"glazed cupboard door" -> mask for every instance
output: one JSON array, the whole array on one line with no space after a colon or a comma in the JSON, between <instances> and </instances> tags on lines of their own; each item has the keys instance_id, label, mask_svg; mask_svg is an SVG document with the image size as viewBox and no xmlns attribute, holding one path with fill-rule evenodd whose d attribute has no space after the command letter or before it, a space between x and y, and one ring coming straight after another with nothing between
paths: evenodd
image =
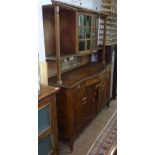
<instances>
[{"instance_id":1,"label":"glazed cupboard door","mask_svg":"<svg viewBox=\"0 0 155 155\"><path fill-rule=\"evenodd\" d=\"M97 50L98 44L97 46L98 38L98 17L97 16L93 16L93 20L92 29L92 50L95 51Z\"/></svg>"},{"instance_id":2,"label":"glazed cupboard door","mask_svg":"<svg viewBox=\"0 0 155 155\"><path fill-rule=\"evenodd\" d=\"M48 104L42 108L38 111L38 134L40 134L48 130L50 130L51 126L52 128L51 113L51 104L50 103Z\"/></svg>"},{"instance_id":3,"label":"glazed cupboard door","mask_svg":"<svg viewBox=\"0 0 155 155\"><path fill-rule=\"evenodd\" d=\"M56 107L55 96L49 96L39 100L38 107L38 155L57 155L57 129L56 112Z\"/></svg>"},{"instance_id":4,"label":"glazed cupboard door","mask_svg":"<svg viewBox=\"0 0 155 155\"><path fill-rule=\"evenodd\" d=\"M77 39L77 51L80 52L91 52L93 50L97 49L98 30L98 17L91 14L77 13L77 34L78 32Z\"/></svg>"},{"instance_id":5,"label":"glazed cupboard door","mask_svg":"<svg viewBox=\"0 0 155 155\"><path fill-rule=\"evenodd\" d=\"M87 52L85 51L89 52L91 49L91 36L92 20L92 16L90 15L82 14L78 14L78 23L77 21L78 25L78 51L81 52Z\"/></svg>"}]
</instances>

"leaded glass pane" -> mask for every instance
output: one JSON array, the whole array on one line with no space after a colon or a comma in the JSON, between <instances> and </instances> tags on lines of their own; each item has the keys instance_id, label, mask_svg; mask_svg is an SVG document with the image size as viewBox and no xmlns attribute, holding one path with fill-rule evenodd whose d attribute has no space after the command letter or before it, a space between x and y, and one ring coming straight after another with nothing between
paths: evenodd
<instances>
[{"instance_id":1,"label":"leaded glass pane","mask_svg":"<svg viewBox=\"0 0 155 155\"><path fill-rule=\"evenodd\" d=\"M90 50L90 40L87 40L87 50Z\"/></svg>"},{"instance_id":2,"label":"leaded glass pane","mask_svg":"<svg viewBox=\"0 0 155 155\"><path fill-rule=\"evenodd\" d=\"M94 28L97 29L98 23L98 18L96 17L94 17Z\"/></svg>"},{"instance_id":3,"label":"leaded glass pane","mask_svg":"<svg viewBox=\"0 0 155 155\"><path fill-rule=\"evenodd\" d=\"M79 15L79 25L80 27L84 27L85 23L85 16L83 15Z\"/></svg>"},{"instance_id":4,"label":"leaded glass pane","mask_svg":"<svg viewBox=\"0 0 155 155\"><path fill-rule=\"evenodd\" d=\"M89 28L87 29L86 30L86 38L90 38L91 33L91 29Z\"/></svg>"},{"instance_id":5,"label":"leaded glass pane","mask_svg":"<svg viewBox=\"0 0 155 155\"><path fill-rule=\"evenodd\" d=\"M85 33L84 28L80 27L79 30L79 39L84 39L85 37Z\"/></svg>"},{"instance_id":6,"label":"leaded glass pane","mask_svg":"<svg viewBox=\"0 0 155 155\"><path fill-rule=\"evenodd\" d=\"M84 51L85 49L85 40L80 40L79 45L79 51Z\"/></svg>"},{"instance_id":7,"label":"leaded glass pane","mask_svg":"<svg viewBox=\"0 0 155 155\"><path fill-rule=\"evenodd\" d=\"M96 30L98 26L98 18L96 18Z\"/></svg>"},{"instance_id":8,"label":"leaded glass pane","mask_svg":"<svg viewBox=\"0 0 155 155\"><path fill-rule=\"evenodd\" d=\"M91 25L91 16L87 16L87 24L86 25L90 27Z\"/></svg>"}]
</instances>

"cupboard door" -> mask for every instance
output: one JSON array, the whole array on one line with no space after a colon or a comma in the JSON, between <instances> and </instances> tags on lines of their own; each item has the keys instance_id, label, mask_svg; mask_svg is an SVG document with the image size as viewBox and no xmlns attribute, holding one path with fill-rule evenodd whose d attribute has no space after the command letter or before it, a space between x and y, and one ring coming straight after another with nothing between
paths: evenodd
<instances>
[{"instance_id":1,"label":"cupboard door","mask_svg":"<svg viewBox=\"0 0 155 155\"><path fill-rule=\"evenodd\" d=\"M88 90L88 100L86 104L85 111L86 109L85 113L87 114L87 119L86 117L87 120L92 118L95 114L95 103L96 105L95 100L94 92L93 88L89 87L91 88L88 88L87 92Z\"/></svg>"},{"instance_id":2,"label":"cupboard door","mask_svg":"<svg viewBox=\"0 0 155 155\"><path fill-rule=\"evenodd\" d=\"M57 148L58 148L57 126L56 109L56 107L55 96L51 95L51 96L44 97L44 98L39 100L38 109L38 154L41 155L56 155L58 152Z\"/></svg>"},{"instance_id":3,"label":"cupboard door","mask_svg":"<svg viewBox=\"0 0 155 155\"><path fill-rule=\"evenodd\" d=\"M97 111L100 111L105 105L107 101L107 83L106 78L106 74L105 72L102 76L101 84L100 84L99 88L99 92L98 97L99 95L99 101L97 107Z\"/></svg>"},{"instance_id":4,"label":"cupboard door","mask_svg":"<svg viewBox=\"0 0 155 155\"><path fill-rule=\"evenodd\" d=\"M107 85L105 81L102 85L102 89L103 97L103 102L102 100L103 107L107 102L107 97L106 99L107 91Z\"/></svg>"},{"instance_id":5,"label":"cupboard door","mask_svg":"<svg viewBox=\"0 0 155 155\"><path fill-rule=\"evenodd\" d=\"M98 45L97 46L98 38L98 17L94 16L93 19L93 24L92 28L93 26L92 30L93 28L92 32L93 36L92 34L93 37L92 40L92 49L95 50L96 50Z\"/></svg>"},{"instance_id":6,"label":"cupboard door","mask_svg":"<svg viewBox=\"0 0 155 155\"><path fill-rule=\"evenodd\" d=\"M93 91L91 87L87 89L86 88L78 89L80 90L76 93L75 108L75 112L76 128L77 130L82 127L85 123L87 121L92 118L95 114L95 104L94 100Z\"/></svg>"},{"instance_id":7,"label":"cupboard door","mask_svg":"<svg viewBox=\"0 0 155 155\"><path fill-rule=\"evenodd\" d=\"M86 105L88 98L87 94L85 89L80 89L76 91L75 94L76 94L75 97L75 116L76 124L75 122L76 126L76 129L79 129L81 127L85 120L85 118L87 114L85 112Z\"/></svg>"},{"instance_id":8,"label":"cupboard door","mask_svg":"<svg viewBox=\"0 0 155 155\"><path fill-rule=\"evenodd\" d=\"M96 113L97 111L97 106L99 103L99 88L98 88L94 90L93 93L93 102L95 107L94 108Z\"/></svg>"},{"instance_id":9,"label":"cupboard door","mask_svg":"<svg viewBox=\"0 0 155 155\"><path fill-rule=\"evenodd\" d=\"M79 14L78 19L78 50L79 52L90 51L91 49L91 37L92 21L92 16L83 14Z\"/></svg>"},{"instance_id":10,"label":"cupboard door","mask_svg":"<svg viewBox=\"0 0 155 155\"><path fill-rule=\"evenodd\" d=\"M107 104L110 100L110 96L111 82L111 68L109 68L107 72Z\"/></svg>"}]
</instances>

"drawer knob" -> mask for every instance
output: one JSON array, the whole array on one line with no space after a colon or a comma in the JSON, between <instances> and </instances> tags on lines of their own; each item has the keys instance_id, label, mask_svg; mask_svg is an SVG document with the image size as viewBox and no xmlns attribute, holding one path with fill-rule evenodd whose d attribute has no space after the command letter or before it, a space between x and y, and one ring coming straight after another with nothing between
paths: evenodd
<instances>
[{"instance_id":1,"label":"drawer knob","mask_svg":"<svg viewBox=\"0 0 155 155\"><path fill-rule=\"evenodd\" d=\"M85 97L84 96L83 101L87 100L87 97Z\"/></svg>"}]
</instances>

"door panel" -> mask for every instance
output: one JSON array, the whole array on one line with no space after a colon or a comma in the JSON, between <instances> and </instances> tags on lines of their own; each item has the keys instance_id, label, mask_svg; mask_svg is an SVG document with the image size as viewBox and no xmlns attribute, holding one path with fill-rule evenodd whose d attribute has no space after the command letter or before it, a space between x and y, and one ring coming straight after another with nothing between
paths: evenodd
<instances>
[{"instance_id":1,"label":"door panel","mask_svg":"<svg viewBox=\"0 0 155 155\"><path fill-rule=\"evenodd\" d=\"M105 105L107 101L107 85L106 74L105 72L102 76L101 85L100 83L99 90L99 100L97 108L97 111L100 111Z\"/></svg>"},{"instance_id":2,"label":"door panel","mask_svg":"<svg viewBox=\"0 0 155 155\"><path fill-rule=\"evenodd\" d=\"M77 130L82 127L85 123L87 121L95 115L95 105L93 101L94 99L93 93L91 88L81 88L81 89L74 91L76 92L75 99L75 118L76 130Z\"/></svg>"},{"instance_id":3,"label":"door panel","mask_svg":"<svg viewBox=\"0 0 155 155\"><path fill-rule=\"evenodd\" d=\"M85 111L85 106L87 102L88 97L85 89L77 89L75 92L75 119L76 129L80 128L84 121L86 116Z\"/></svg>"}]
</instances>

